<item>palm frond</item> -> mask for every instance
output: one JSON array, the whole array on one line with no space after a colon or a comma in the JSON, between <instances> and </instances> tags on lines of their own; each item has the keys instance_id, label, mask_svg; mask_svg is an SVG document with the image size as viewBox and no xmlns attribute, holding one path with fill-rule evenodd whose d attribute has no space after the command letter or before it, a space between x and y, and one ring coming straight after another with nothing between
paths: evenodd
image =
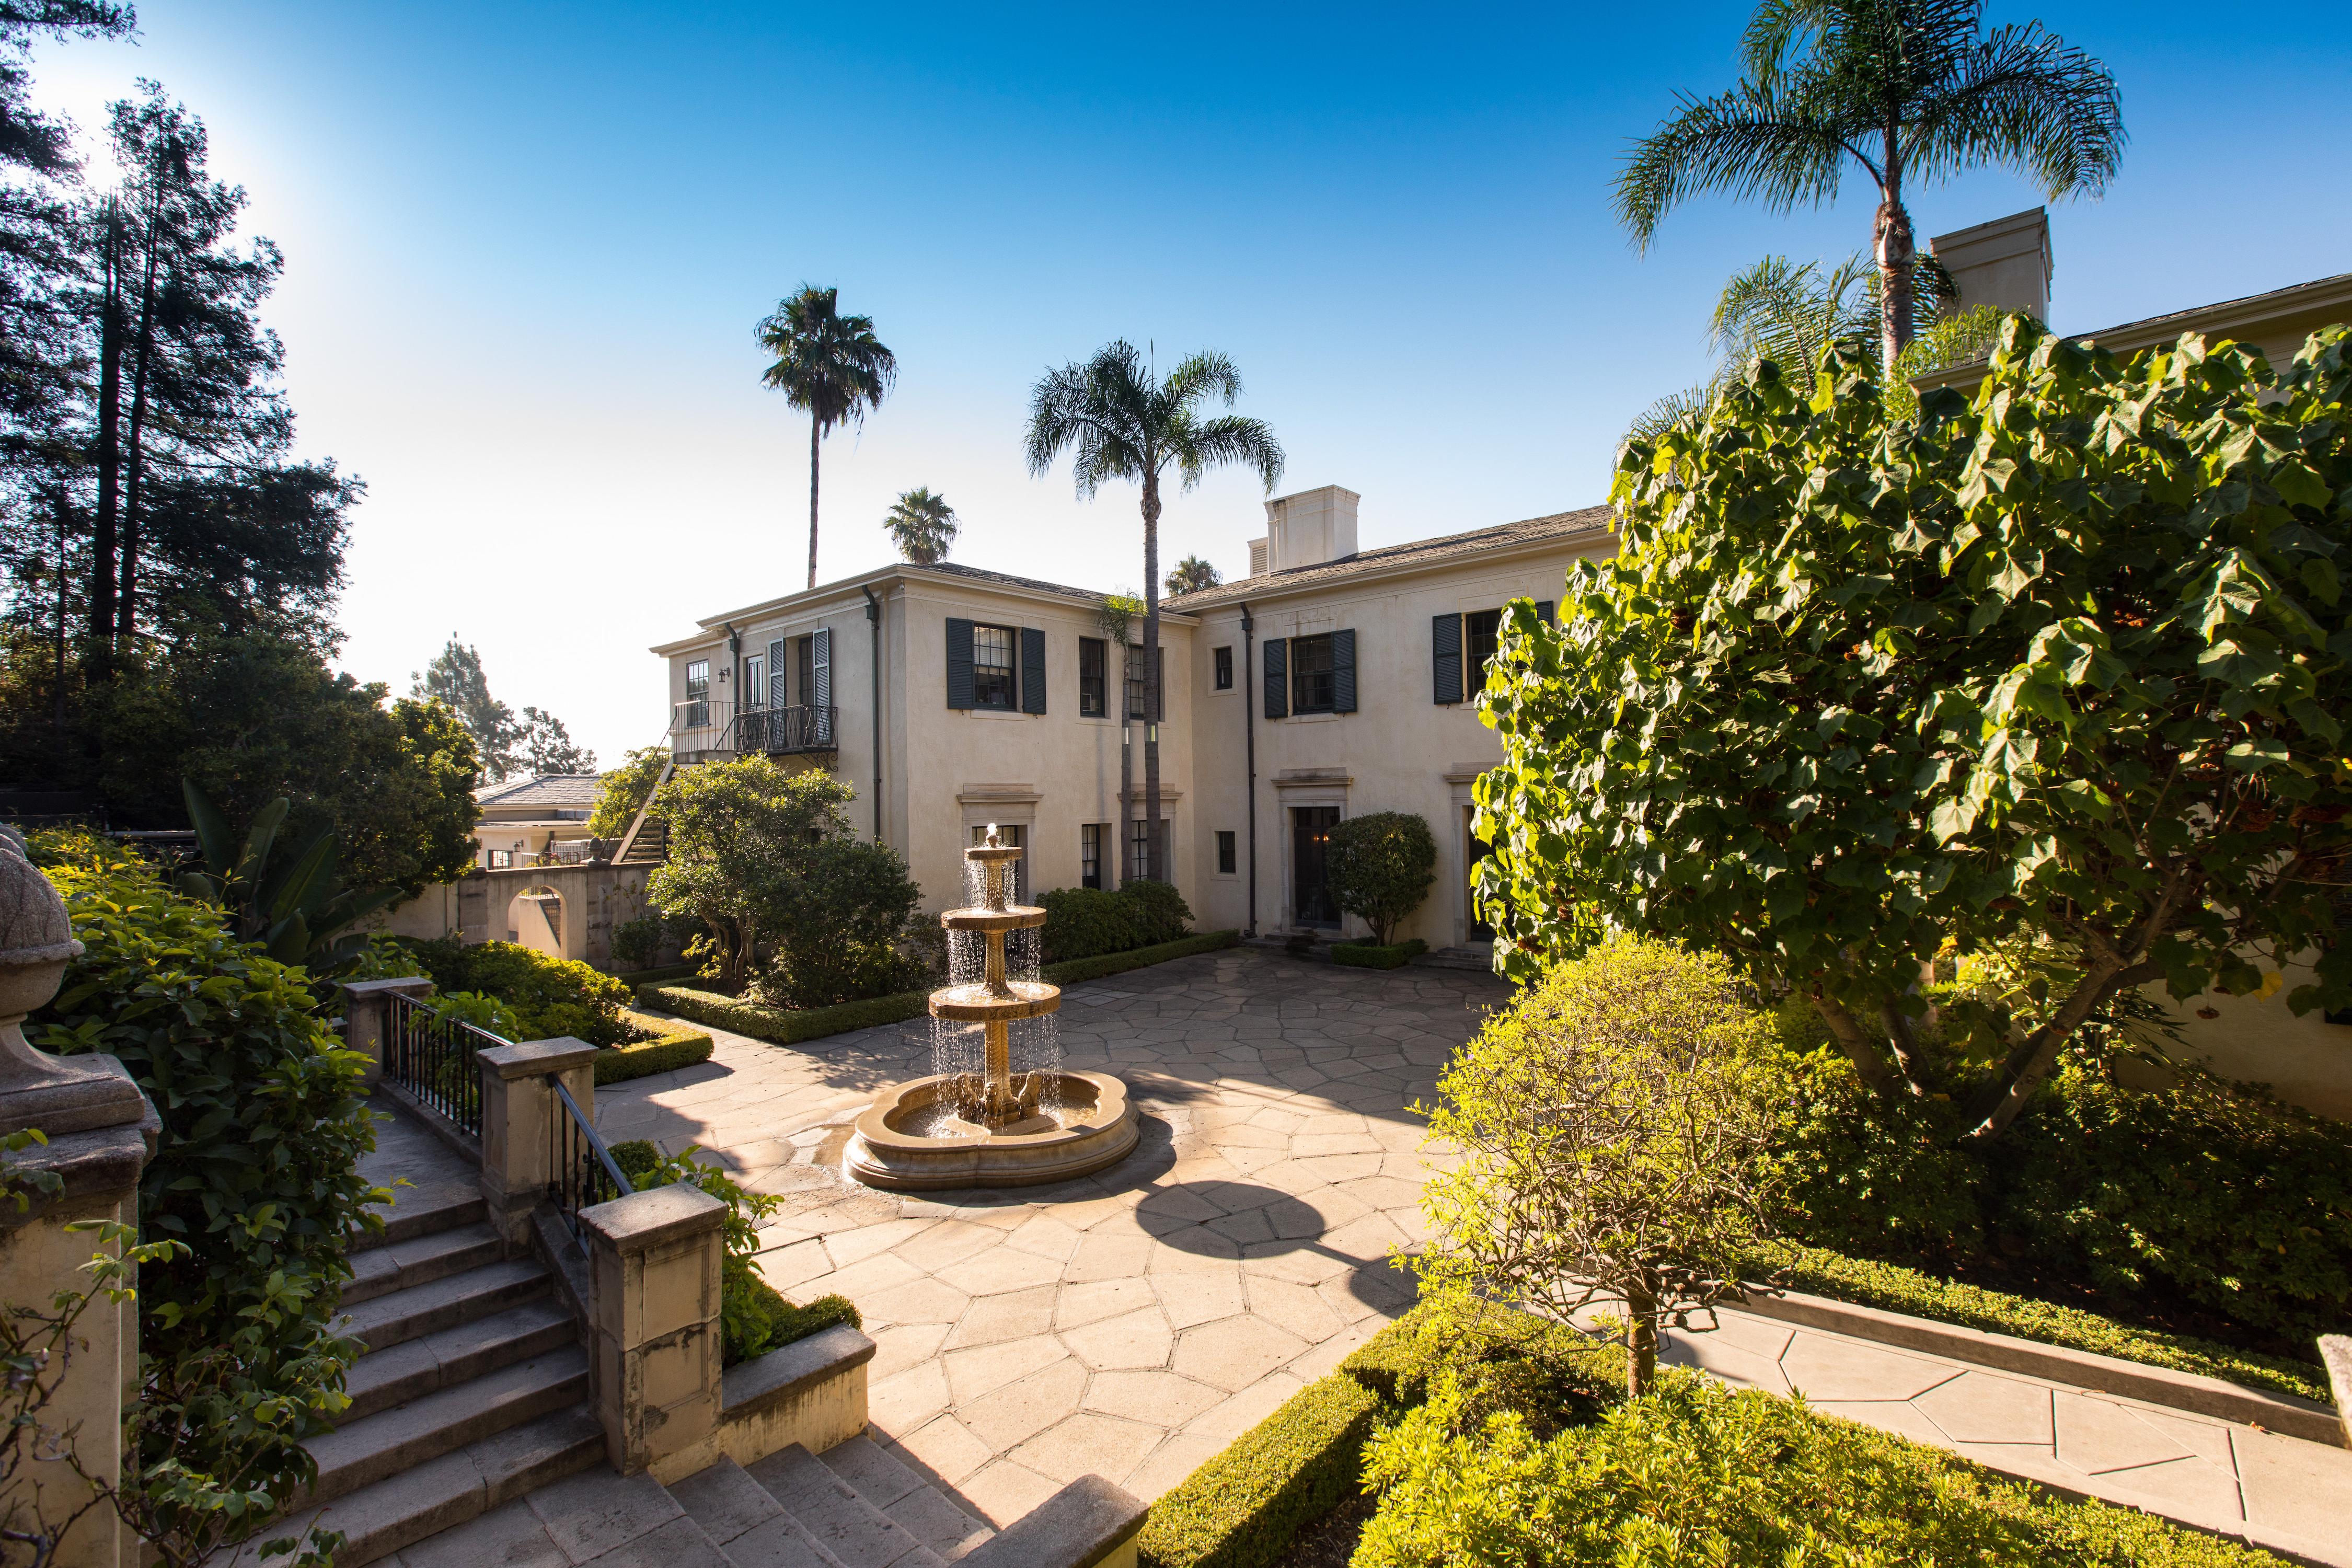
<instances>
[{"instance_id":1,"label":"palm frond","mask_svg":"<svg viewBox=\"0 0 2352 1568\"><path fill-rule=\"evenodd\" d=\"M2031 174L2051 199L2073 193L2101 195L2116 172L2128 137L2121 121L2119 92L2112 74L2099 62L2033 23L1999 28L1963 56L1945 89L1925 101L1911 132L1914 165L1923 180L1943 179L1979 163L2006 165Z\"/></svg>"},{"instance_id":2,"label":"palm frond","mask_svg":"<svg viewBox=\"0 0 2352 1568\"><path fill-rule=\"evenodd\" d=\"M886 516L884 525L903 558L916 564L933 565L944 559L961 530L956 515L945 498L923 486L902 493Z\"/></svg>"},{"instance_id":3,"label":"palm frond","mask_svg":"<svg viewBox=\"0 0 2352 1568\"><path fill-rule=\"evenodd\" d=\"M1848 127L1821 113L1817 107L1769 83L1748 82L1711 99L1682 98L1679 111L1635 145L1616 182L1614 204L1617 216L1633 236L1637 247L1645 248L1665 213L1699 194L1714 191L1759 199L1775 212L1825 203L1835 196L1845 157L1854 157L1878 178L1876 165L1851 143Z\"/></svg>"},{"instance_id":4,"label":"palm frond","mask_svg":"<svg viewBox=\"0 0 2352 1568\"><path fill-rule=\"evenodd\" d=\"M762 374L763 384L784 393L791 405L810 412L822 430L841 423L858 421L887 396L896 383L897 365L894 354L878 341L871 317L838 314L838 289L804 284L800 291L779 303L778 309L758 325L755 335L760 347L776 357Z\"/></svg>"}]
</instances>

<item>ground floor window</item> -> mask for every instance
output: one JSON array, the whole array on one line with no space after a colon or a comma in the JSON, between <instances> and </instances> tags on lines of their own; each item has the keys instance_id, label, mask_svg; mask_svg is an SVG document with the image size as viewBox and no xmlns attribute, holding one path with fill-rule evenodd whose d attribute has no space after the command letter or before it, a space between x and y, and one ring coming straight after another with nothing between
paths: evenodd
<instances>
[{"instance_id":1,"label":"ground floor window","mask_svg":"<svg viewBox=\"0 0 2352 1568\"><path fill-rule=\"evenodd\" d=\"M1087 823L1081 825L1081 887L1100 889L1103 886L1103 854L1108 824Z\"/></svg>"},{"instance_id":2,"label":"ground floor window","mask_svg":"<svg viewBox=\"0 0 2352 1568\"><path fill-rule=\"evenodd\" d=\"M1127 824L1129 849L1128 879L1156 879L1173 883L1169 871L1167 821L1161 820L1157 844L1153 842L1145 819L1138 816Z\"/></svg>"},{"instance_id":3,"label":"ground floor window","mask_svg":"<svg viewBox=\"0 0 2352 1568\"><path fill-rule=\"evenodd\" d=\"M1236 833L1232 830L1218 830L1215 835L1218 874L1234 875L1237 868Z\"/></svg>"}]
</instances>

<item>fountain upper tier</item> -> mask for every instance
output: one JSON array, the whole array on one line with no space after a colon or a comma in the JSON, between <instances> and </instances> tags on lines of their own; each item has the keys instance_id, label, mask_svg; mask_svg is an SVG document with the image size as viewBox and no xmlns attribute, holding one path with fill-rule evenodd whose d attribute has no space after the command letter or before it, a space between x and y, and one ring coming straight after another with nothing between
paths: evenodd
<instances>
[{"instance_id":1,"label":"fountain upper tier","mask_svg":"<svg viewBox=\"0 0 2352 1568\"><path fill-rule=\"evenodd\" d=\"M1011 906L999 909L973 907L945 911L940 918L942 926L950 931L1001 932L1040 926L1047 920L1047 911L1036 906Z\"/></svg>"}]
</instances>

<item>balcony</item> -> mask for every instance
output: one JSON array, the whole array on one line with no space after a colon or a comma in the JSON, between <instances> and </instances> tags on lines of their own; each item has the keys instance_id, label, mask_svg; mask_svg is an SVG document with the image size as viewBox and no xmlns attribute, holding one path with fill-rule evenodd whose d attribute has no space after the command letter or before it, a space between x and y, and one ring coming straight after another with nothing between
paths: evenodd
<instances>
[{"instance_id":1,"label":"balcony","mask_svg":"<svg viewBox=\"0 0 2352 1568\"><path fill-rule=\"evenodd\" d=\"M814 755L836 752L837 708L831 706L801 705L736 710L727 703L704 700L676 704L671 735L674 750L681 758L715 754Z\"/></svg>"}]
</instances>

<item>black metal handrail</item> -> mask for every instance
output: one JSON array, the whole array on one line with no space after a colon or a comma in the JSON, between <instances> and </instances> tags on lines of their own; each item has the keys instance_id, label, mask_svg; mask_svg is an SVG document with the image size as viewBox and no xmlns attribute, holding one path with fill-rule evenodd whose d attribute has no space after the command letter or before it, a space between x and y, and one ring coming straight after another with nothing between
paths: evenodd
<instances>
[{"instance_id":1,"label":"black metal handrail","mask_svg":"<svg viewBox=\"0 0 2352 1568\"><path fill-rule=\"evenodd\" d=\"M737 714L732 728L731 745L739 752L788 753L835 751L837 709L834 706L795 705L777 708L746 709Z\"/></svg>"},{"instance_id":2,"label":"black metal handrail","mask_svg":"<svg viewBox=\"0 0 2352 1568\"><path fill-rule=\"evenodd\" d=\"M552 1092L551 1147L554 1157L548 1194L576 1242L582 1237L578 1215L583 1208L635 1193L634 1186L621 1171L606 1145L555 1073L545 1079Z\"/></svg>"},{"instance_id":3,"label":"black metal handrail","mask_svg":"<svg viewBox=\"0 0 2352 1568\"><path fill-rule=\"evenodd\" d=\"M480 1069L476 1059L478 1050L510 1043L434 1008L429 1003L396 994L387 994L382 1063L385 1078L478 1139L481 1135L483 1117Z\"/></svg>"}]
</instances>

